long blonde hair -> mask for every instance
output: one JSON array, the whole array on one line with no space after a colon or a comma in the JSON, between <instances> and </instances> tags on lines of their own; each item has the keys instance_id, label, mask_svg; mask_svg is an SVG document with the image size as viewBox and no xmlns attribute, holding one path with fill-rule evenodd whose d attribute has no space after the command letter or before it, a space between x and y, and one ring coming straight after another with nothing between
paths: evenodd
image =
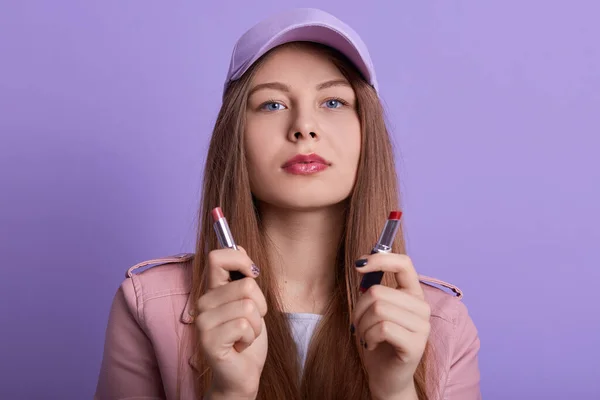
<instances>
[{"instance_id":1,"label":"long blonde hair","mask_svg":"<svg viewBox=\"0 0 600 400\"><path fill-rule=\"evenodd\" d=\"M261 400L322 399L370 399L367 373L361 361L361 348L349 331L351 314L358 297L359 277L352 264L362 254L368 253L377 238L390 210L398 209L400 204L393 152L380 101L375 91L345 57L335 50L322 45L311 43L312 49L324 53L333 62L350 82L357 96L357 111L361 122L362 145L355 186L345 205L345 223L339 246L335 270L335 285L322 319L312 338L303 372L301 375L296 348L286 316L283 311L266 251L267 244L262 232L260 213L250 187L243 140L246 108L251 79L265 57L258 61L239 79L228 86L212 135L204 172L202 205L200 210L196 255L193 262L192 299L197 300L206 290L205 268L208 252L218 247L209 211L216 206L221 206L238 243L247 249L249 256L262 269L257 281L266 298L268 309L265 321L269 335L268 353L262 374L257 398ZM192 330L193 361L197 368L195 375L195 388L199 399L210 386L211 372L201 352L197 332ZM427 399L426 381L429 350L428 346L415 375L415 382L420 400ZM405 253L405 241L400 231L392 250L397 253ZM382 284L395 287L394 277L385 273Z\"/></svg>"}]
</instances>

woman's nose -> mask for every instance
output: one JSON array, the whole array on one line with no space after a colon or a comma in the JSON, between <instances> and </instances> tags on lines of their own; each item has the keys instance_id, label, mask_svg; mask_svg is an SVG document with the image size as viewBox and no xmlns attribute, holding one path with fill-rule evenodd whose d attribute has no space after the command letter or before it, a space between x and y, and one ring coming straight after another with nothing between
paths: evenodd
<instances>
[{"instance_id":1,"label":"woman's nose","mask_svg":"<svg viewBox=\"0 0 600 400\"><path fill-rule=\"evenodd\" d=\"M313 131L311 131L306 134L300 131L296 131L293 135L294 139L297 141L303 139L309 139L307 138L315 139L318 137L317 133Z\"/></svg>"}]
</instances>

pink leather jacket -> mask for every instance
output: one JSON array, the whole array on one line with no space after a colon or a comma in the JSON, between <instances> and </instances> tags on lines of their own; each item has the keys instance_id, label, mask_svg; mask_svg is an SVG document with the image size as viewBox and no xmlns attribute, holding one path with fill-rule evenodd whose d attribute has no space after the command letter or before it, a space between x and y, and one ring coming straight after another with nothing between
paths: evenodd
<instances>
[{"instance_id":1,"label":"pink leather jacket","mask_svg":"<svg viewBox=\"0 0 600 400\"><path fill-rule=\"evenodd\" d=\"M113 301L107 327L104 351L95 400L138 399L177 399L178 371L180 378L180 399L195 399L192 377L192 367L188 364L191 354L188 347L180 345L185 331L194 327L190 311L191 261L194 255L184 254L176 256L142 262L130 268ZM436 393L430 400L473 400L480 399L478 356L480 344L477 332L464 304L460 300L462 293L457 287L435 279L421 276L421 282L432 311L430 340L435 353L439 372L431 383ZM443 289L452 290L452 294Z\"/></svg>"}]
</instances>

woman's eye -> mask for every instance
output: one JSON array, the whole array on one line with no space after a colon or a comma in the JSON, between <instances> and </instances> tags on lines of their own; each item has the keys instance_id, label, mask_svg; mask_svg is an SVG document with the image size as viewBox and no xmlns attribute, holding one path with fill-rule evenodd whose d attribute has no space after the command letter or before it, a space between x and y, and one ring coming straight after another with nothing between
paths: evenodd
<instances>
[{"instance_id":1,"label":"woman's eye","mask_svg":"<svg viewBox=\"0 0 600 400\"><path fill-rule=\"evenodd\" d=\"M267 102L261 106L261 110L272 111L277 111L285 109L285 107L283 104L276 102Z\"/></svg>"},{"instance_id":2,"label":"woman's eye","mask_svg":"<svg viewBox=\"0 0 600 400\"><path fill-rule=\"evenodd\" d=\"M327 108L329 108L333 109L342 107L342 106L346 104L341 100L339 99L329 99L331 100L327 100L324 104Z\"/></svg>"}]
</instances>

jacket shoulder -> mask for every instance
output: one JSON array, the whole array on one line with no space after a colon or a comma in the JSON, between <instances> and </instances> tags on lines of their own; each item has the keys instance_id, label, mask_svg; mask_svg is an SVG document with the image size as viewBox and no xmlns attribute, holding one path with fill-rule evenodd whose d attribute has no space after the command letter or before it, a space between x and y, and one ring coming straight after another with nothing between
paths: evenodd
<instances>
[{"instance_id":1,"label":"jacket shoulder","mask_svg":"<svg viewBox=\"0 0 600 400\"><path fill-rule=\"evenodd\" d=\"M431 387L436 389L436 394L431 398L440 399L481 399L479 384L480 376L478 366L478 354L480 346L480 342L477 329L463 300L463 292L457 287L452 284L433 278L420 276L421 284L427 301L431 308L431 329L429 340L431 346L433 359L437 369L436 379L431 382Z\"/></svg>"},{"instance_id":2,"label":"jacket shoulder","mask_svg":"<svg viewBox=\"0 0 600 400\"><path fill-rule=\"evenodd\" d=\"M463 295L463 291L455 285L438 279L422 275L418 276L425 295L425 299L429 304L431 308L431 312L432 316L441 318L453 323L456 323L456 318L461 317L458 314L461 308Z\"/></svg>"},{"instance_id":3,"label":"jacket shoulder","mask_svg":"<svg viewBox=\"0 0 600 400\"><path fill-rule=\"evenodd\" d=\"M191 265L194 255L189 253L184 253L166 257L147 260L139 263L129 268L126 272L126 281L131 280L135 289L136 295L142 302L154 297L172 294L188 294L191 288L191 276L192 270Z\"/></svg>"},{"instance_id":4,"label":"jacket shoulder","mask_svg":"<svg viewBox=\"0 0 600 400\"><path fill-rule=\"evenodd\" d=\"M186 263L192 260L195 254L187 253L182 253L176 255L153 259L146 260L134 265L127 269L125 276L127 278L132 278L134 274L138 275L146 271L158 266L173 266L173 264L181 264Z\"/></svg>"},{"instance_id":5,"label":"jacket shoulder","mask_svg":"<svg viewBox=\"0 0 600 400\"><path fill-rule=\"evenodd\" d=\"M136 317L140 323L144 322L147 312L163 314L172 309L162 311L162 307L171 307L172 302L183 303L177 306L182 308L181 320L186 323L190 322L189 296L192 284L192 262L195 254L184 253L166 257L147 260L128 268L125 275L125 279L121 285L125 298L131 309L135 311Z\"/></svg>"}]
</instances>

